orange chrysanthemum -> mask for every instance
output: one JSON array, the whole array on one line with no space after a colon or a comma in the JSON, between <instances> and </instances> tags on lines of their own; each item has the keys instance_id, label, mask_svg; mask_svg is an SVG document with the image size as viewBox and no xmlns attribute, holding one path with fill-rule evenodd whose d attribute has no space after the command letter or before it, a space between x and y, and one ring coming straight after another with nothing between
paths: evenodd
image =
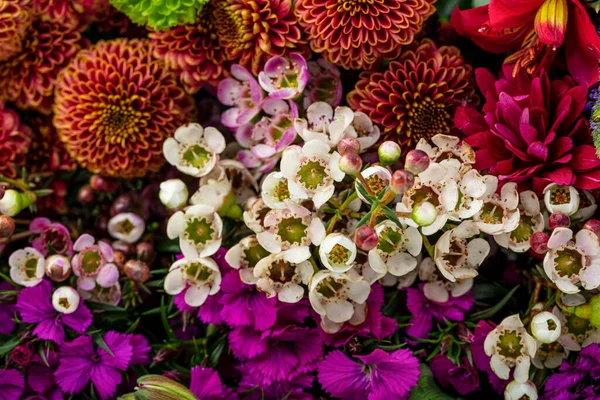
<instances>
[{"instance_id":1,"label":"orange chrysanthemum","mask_svg":"<svg viewBox=\"0 0 600 400\"><path fill-rule=\"evenodd\" d=\"M179 126L187 122L194 109L192 98L179 86L175 77L166 67L163 61L155 57L149 40L134 40L119 39L112 41L102 41L89 49L80 51L76 57L60 75L57 84L54 109L54 122L60 138L70 155L78 161L80 165L98 174L128 178L144 176L149 171L158 171L164 162L162 154L162 144Z\"/></svg>"},{"instance_id":2,"label":"orange chrysanthemum","mask_svg":"<svg viewBox=\"0 0 600 400\"><path fill-rule=\"evenodd\" d=\"M154 46L155 55L165 60L167 65L179 78L185 89L190 93L197 93L206 83L215 86L227 73L227 58L223 49L219 44L218 36L213 18L213 7L210 3L204 7L194 24L180 25L164 31L150 32L150 37Z\"/></svg>"},{"instance_id":3,"label":"orange chrysanthemum","mask_svg":"<svg viewBox=\"0 0 600 400\"><path fill-rule=\"evenodd\" d=\"M398 57L403 45L411 44L416 33L420 31L425 20L436 11L433 6L434 0L372 0L368 1L352 0L297 0L295 14L308 35L311 47L315 52L322 53L327 60L348 69L367 69L377 62L385 59L390 60Z\"/></svg>"},{"instance_id":4,"label":"orange chrysanthemum","mask_svg":"<svg viewBox=\"0 0 600 400\"><path fill-rule=\"evenodd\" d=\"M19 53L22 49L22 44L25 34L31 23L29 0L4 0L0 2L0 62L5 60Z\"/></svg>"},{"instance_id":5,"label":"orange chrysanthemum","mask_svg":"<svg viewBox=\"0 0 600 400\"><path fill-rule=\"evenodd\" d=\"M268 59L275 56L282 56L294 52L308 55L309 49L302 36L292 9L292 0L213 0L214 12L214 18L220 42L224 49L229 60L236 61L257 75Z\"/></svg>"},{"instance_id":6,"label":"orange chrysanthemum","mask_svg":"<svg viewBox=\"0 0 600 400\"><path fill-rule=\"evenodd\" d=\"M31 132L30 128L22 123L17 113L11 109L7 108L0 101L0 174L14 179L17 175L16 167L24 166L25 159L31 143Z\"/></svg>"},{"instance_id":7,"label":"orange chrysanthemum","mask_svg":"<svg viewBox=\"0 0 600 400\"><path fill-rule=\"evenodd\" d=\"M405 52L397 61L391 62L385 72L363 72L354 90L348 94L347 99L351 109L365 112L375 124L380 124L383 128L382 138L389 140L397 140L400 144L410 147L415 145L421 137L428 138L440 133L447 134L451 132L453 112L456 106L467 102L475 92L472 83L472 67L466 63L457 48L444 46L439 48L431 41L426 39Z\"/></svg>"}]
</instances>

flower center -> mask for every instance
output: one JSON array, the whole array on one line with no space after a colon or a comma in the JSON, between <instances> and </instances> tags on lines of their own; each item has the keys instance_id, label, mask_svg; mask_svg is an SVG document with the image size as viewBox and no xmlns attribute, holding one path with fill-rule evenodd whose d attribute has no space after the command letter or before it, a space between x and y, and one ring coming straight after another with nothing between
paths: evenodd
<instances>
[{"instance_id":1,"label":"flower center","mask_svg":"<svg viewBox=\"0 0 600 400\"><path fill-rule=\"evenodd\" d=\"M383 230L379 235L378 250L388 254L395 252L402 238L401 233L394 229L390 227Z\"/></svg>"},{"instance_id":2,"label":"flower center","mask_svg":"<svg viewBox=\"0 0 600 400\"><path fill-rule=\"evenodd\" d=\"M407 129L407 133L410 143L415 143L422 138L429 138L437 134L450 132L448 124L451 118L450 114L446 110L446 105L442 103L434 102L431 98L427 97L419 102L416 101L411 104L406 104L408 119L406 125Z\"/></svg>"},{"instance_id":3,"label":"flower center","mask_svg":"<svg viewBox=\"0 0 600 400\"><path fill-rule=\"evenodd\" d=\"M273 190L273 196L277 198L279 201L283 201L288 199L290 198L290 194L289 192L287 179L281 179L277 184Z\"/></svg>"},{"instance_id":4,"label":"flower center","mask_svg":"<svg viewBox=\"0 0 600 400\"><path fill-rule=\"evenodd\" d=\"M522 243L528 241L533 233L533 220L532 222L533 217L531 217L521 214L519 224L515 230L510 233L510 238L514 241L518 243Z\"/></svg>"},{"instance_id":5,"label":"flower center","mask_svg":"<svg viewBox=\"0 0 600 400\"><path fill-rule=\"evenodd\" d=\"M258 262L269 255L270 253L264 249L261 245L257 244L244 250L244 259L247 263L246 267L250 268L254 268Z\"/></svg>"},{"instance_id":6,"label":"flower center","mask_svg":"<svg viewBox=\"0 0 600 400\"><path fill-rule=\"evenodd\" d=\"M298 88L298 78L300 71L297 66L297 63L291 61L289 64L282 68L281 64L278 66L276 71L273 76L270 77L270 83L278 89L287 88Z\"/></svg>"},{"instance_id":7,"label":"flower center","mask_svg":"<svg viewBox=\"0 0 600 400\"><path fill-rule=\"evenodd\" d=\"M523 347L522 339L520 335L516 331L512 330L504 330L500 336L497 345L497 352L504 357L509 358L515 359L521 355L521 351Z\"/></svg>"},{"instance_id":8,"label":"flower center","mask_svg":"<svg viewBox=\"0 0 600 400\"><path fill-rule=\"evenodd\" d=\"M567 332L575 335L579 339L583 340L583 339L591 328L591 324L589 320L582 319L572 314L565 313L565 325L563 329Z\"/></svg>"},{"instance_id":9,"label":"flower center","mask_svg":"<svg viewBox=\"0 0 600 400\"><path fill-rule=\"evenodd\" d=\"M563 346L557 341L549 344L540 344L537 354L543 359L556 354L563 351Z\"/></svg>"},{"instance_id":10,"label":"flower center","mask_svg":"<svg viewBox=\"0 0 600 400\"><path fill-rule=\"evenodd\" d=\"M197 168L201 168L205 166L208 161L212 158L212 153L206 150L204 146L200 144L194 144L187 147L184 151L182 155L182 160L189 166Z\"/></svg>"},{"instance_id":11,"label":"flower center","mask_svg":"<svg viewBox=\"0 0 600 400\"><path fill-rule=\"evenodd\" d=\"M301 184L308 190L315 190L326 184L329 179L328 166L320 159L311 159L303 162L298 171L298 177Z\"/></svg>"},{"instance_id":12,"label":"flower center","mask_svg":"<svg viewBox=\"0 0 600 400\"><path fill-rule=\"evenodd\" d=\"M187 276L189 280L197 282L207 282L212 276L214 271L202 264L198 263L190 263L185 267Z\"/></svg>"},{"instance_id":13,"label":"flower center","mask_svg":"<svg viewBox=\"0 0 600 400\"><path fill-rule=\"evenodd\" d=\"M439 196L431 187L427 186L422 186L413 190L413 194L409 197L413 204L419 204L423 202L428 202L432 204L437 207L440 203L439 202Z\"/></svg>"},{"instance_id":14,"label":"flower center","mask_svg":"<svg viewBox=\"0 0 600 400\"><path fill-rule=\"evenodd\" d=\"M268 277L275 282L284 283L292 281L293 277L295 274L295 266L288 263L283 260L279 260L270 265Z\"/></svg>"},{"instance_id":15,"label":"flower center","mask_svg":"<svg viewBox=\"0 0 600 400\"><path fill-rule=\"evenodd\" d=\"M25 261L24 266L25 273L28 278L34 278L36 275L38 260L38 258L32 257L30 257Z\"/></svg>"},{"instance_id":16,"label":"flower center","mask_svg":"<svg viewBox=\"0 0 600 400\"><path fill-rule=\"evenodd\" d=\"M385 179L384 179L377 174L373 174L365 178L365 180L367 183L372 192L377 196L384 190L389 186L389 180Z\"/></svg>"},{"instance_id":17,"label":"flower center","mask_svg":"<svg viewBox=\"0 0 600 400\"><path fill-rule=\"evenodd\" d=\"M330 264L335 265L345 265L350 258L351 252L346 248L340 244L335 244L327 256Z\"/></svg>"},{"instance_id":18,"label":"flower center","mask_svg":"<svg viewBox=\"0 0 600 400\"><path fill-rule=\"evenodd\" d=\"M443 254L442 259L446 261L447 265L450 267L457 267L463 264L465 253L466 247L464 241L453 237L453 239L450 244L449 251Z\"/></svg>"},{"instance_id":19,"label":"flower center","mask_svg":"<svg viewBox=\"0 0 600 400\"><path fill-rule=\"evenodd\" d=\"M278 226L278 234L282 239L282 241L291 244L298 243L302 243L302 241L305 237L308 226L304 224L301 218L286 218L281 221Z\"/></svg>"},{"instance_id":20,"label":"flower center","mask_svg":"<svg viewBox=\"0 0 600 400\"><path fill-rule=\"evenodd\" d=\"M67 297L60 297L58 301L58 304L62 307L66 309L68 309L70 306L70 302L69 302Z\"/></svg>"},{"instance_id":21,"label":"flower center","mask_svg":"<svg viewBox=\"0 0 600 400\"><path fill-rule=\"evenodd\" d=\"M135 134L139 133L139 129L144 125L143 121L149 117L147 113L143 113L134 109L129 103L133 99L120 99L117 95L108 96L107 100L109 104L101 102L95 103L95 110L89 116L92 122L89 130L105 136L106 140L111 144L118 144L124 147L126 146L125 140Z\"/></svg>"},{"instance_id":22,"label":"flower center","mask_svg":"<svg viewBox=\"0 0 600 400\"><path fill-rule=\"evenodd\" d=\"M556 270L559 276L564 277L570 277L578 274L583 266L582 263L582 256L577 250L573 249L565 248L565 249L558 251L556 257L554 261Z\"/></svg>"},{"instance_id":23,"label":"flower center","mask_svg":"<svg viewBox=\"0 0 600 400\"><path fill-rule=\"evenodd\" d=\"M82 270L86 273L91 274L95 273L102 263L102 257L97 250L89 250L82 254L81 260Z\"/></svg>"},{"instance_id":24,"label":"flower center","mask_svg":"<svg viewBox=\"0 0 600 400\"><path fill-rule=\"evenodd\" d=\"M252 45L249 39L262 30L261 17L260 12L252 12L246 8L249 5L230 4L233 2L223 1L214 1L215 9L213 15L218 35L224 45L235 52L238 52ZM259 32L253 32L253 28Z\"/></svg>"},{"instance_id":25,"label":"flower center","mask_svg":"<svg viewBox=\"0 0 600 400\"><path fill-rule=\"evenodd\" d=\"M555 205L570 204L571 198L570 191L568 187L559 186L555 186L551 188L550 200L551 204Z\"/></svg>"},{"instance_id":26,"label":"flower center","mask_svg":"<svg viewBox=\"0 0 600 400\"><path fill-rule=\"evenodd\" d=\"M343 290L345 286L343 280L337 280L332 277L327 277L320 282L317 286L316 291L325 297L325 298L330 299L335 297L340 298L342 294Z\"/></svg>"},{"instance_id":27,"label":"flower center","mask_svg":"<svg viewBox=\"0 0 600 400\"><path fill-rule=\"evenodd\" d=\"M188 220L186 230L187 238L197 244L205 244L212 239L215 232L211 222L204 218L193 218Z\"/></svg>"},{"instance_id":28,"label":"flower center","mask_svg":"<svg viewBox=\"0 0 600 400\"><path fill-rule=\"evenodd\" d=\"M504 216L504 209L496 203L492 202L486 202L482 207L480 214L480 218L484 223L491 224L501 224Z\"/></svg>"},{"instance_id":29,"label":"flower center","mask_svg":"<svg viewBox=\"0 0 600 400\"><path fill-rule=\"evenodd\" d=\"M126 219L116 224L116 231L124 234L129 234L135 227L133 223L128 219Z\"/></svg>"}]
</instances>

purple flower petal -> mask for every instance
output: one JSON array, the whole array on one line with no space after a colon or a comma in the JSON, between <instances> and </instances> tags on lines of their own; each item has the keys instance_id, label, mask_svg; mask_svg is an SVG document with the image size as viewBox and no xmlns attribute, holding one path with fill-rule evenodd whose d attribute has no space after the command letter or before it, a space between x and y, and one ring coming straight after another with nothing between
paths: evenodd
<instances>
[{"instance_id":1,"label":"purple flower petal","mask_svg":"<svg viewBox=\"0 0 600 400\"><path fill-rule=\"evenodd\" d=\"M79 333L84 333L93 321L93 316L89 309L81 302L78 307L73 313L67 314L62 314L61 319L63 323L75 331Z\"/></svg>"},{"instance_id":2,"label":"purple flower petal","mask_svg":"<svg viewBox=\"0 0 600 400\"><path fill-rule=\"evenodd\" d=\"M103 365L119 370L123 371L127 369L130 363L130 361L133 355L133 347L129 335L117 333L118 332L110 331L104 335L104 341L113 354L111 355L102 348L98 348L97 352Z\"/></svg>"}]
</instances>

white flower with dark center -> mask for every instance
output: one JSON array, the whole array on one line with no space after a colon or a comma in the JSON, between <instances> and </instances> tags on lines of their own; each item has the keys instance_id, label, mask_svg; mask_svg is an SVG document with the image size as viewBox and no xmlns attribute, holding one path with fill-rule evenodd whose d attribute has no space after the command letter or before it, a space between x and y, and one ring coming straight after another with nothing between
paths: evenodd
<instances>
[{"instance_id":1,"label":"white flower with dark center","mask_svg":"<svg viewBox=\"0 0 600 400\"><path fill-rule=\"evenodd\" d=\"M573 314L565 312L555 306L552 312L561 322L561 334L557 341L561 345L568 351L580 351L582 348L594 343L600 343L600 329L594 327L590 321L579 317Z\"/></svg>"},{"instance_id":2,"label":"white flower with dark center","mask_svg":"<svg viewBox=\"0 0 600 400\"><path fill-rule=\"evenodd\" d=\"M233 196L232 191L232 185L226 173L226 170L217 163L210 173L200 178L200 182L198 190L194 193L190 199L190 203L194 205L204 205L214 208L212 209L219 210L223 205L229 195Z\"/></svg>"},{"instance_id":3,"label":"white flower with dark center","mask_svg":"<svg viewBox=\"0 0 600 400\"><path fill-rule=\"evenodd\" d=\"M164 288L166 293L172 295L177 295L185 290L184 300L190 307L199 307L204 303L209 295L214 295L220 290L221 278L221 273L216 263L210 258L199 258L191 259L183 258L172 264L166 277L165 276Z\"/></svg>"},{"instance_id":4,"label":"white flower with dark center","mask_svg":"<svg viewBox=\"0 0 600 400\"><path fill-rule=\"evenodd\" d=\"M504 400L538 400L538 395L537 390L535 384L529 381L520 383L515 380L509 383L506 388L504 392Z\"/></svg>"},{"instance_id":5,"label":"white flower with dark center","mask_svg":"<svg viewBox=\"0 0 600 400\"><path fill-rule=\"evenodd\" d=\"M417 266L417 257L421 251L422 245L422 237L416 228L410 227L403 229L390 220L386 220L375 226L379 241L377 247L369 251L368 257L371 268L378 273L383 273L388 272L395 276L403 276L414 270Z\"/></svg>"},{"instance_id":6,"label":"white flower with dark center","mask_svg":"<svg viewBox=\"0 0 600 400\"><path fill-rule=\"evenodd\" d=\"M204 205L196 205L186 208L185 212L179 211L172 215L168 222L167 229L167 234L170 239L178 237L181 250L185 257L191 259L202 257L207 257L215 253L219 249L222 239L221 235L223 226L221 219L212 207Z\"/></svg>"},{"instance_id":7,"label":"white flower with dark center","mask_svg":"<svg viewBox=\"0 0 600 400\"><path fill-rule=\"evenodd\" d=\"M348 136L356 138L360 144L360 151L363 152L375 144L380 139L380 130L365 113L358 111L354 112L354 117L350 125L347 127L342 136Z\"/></svg>"},{"instance_id":8,"label":"white flower with dark center","mask_svg":"<svg viewBox=\"0 0 600 400\"><path fill-rule=\"evenodd\" d=\"M430 300L442 303L447 302L451 297L459 297L467 293L473 287L473 279L468 278L455 282L450 281L443 276L438 269L435 262L432 258L428 257L421 261L418 268L418 275L420 280L424 282L424 295Z\"/></svg>"},{"instance_id":9,"label":"white flower with dark center","mask_svg":"<svg viewBox=\"0 0 600 400\"><path fill-rule=\"evenodd\" d=\"M314 310L323 317L327 317L333 323L340 324L350 320L353 316L355 312L355 308L354 304L364 304L368 297L370 292L370 287L369 283L363 280L356 280L351 278L348 274L322 270L313 275L310 281L309 288L309 300Z\"/></svg>"},{"instance_id":10,"label":"white flower with dark center","mask_svg":"<svg viewBox=\"0 0 600 400\"><path fill-rule=\"evenodd\" d=\"M499 234L493 236L496 242L503 247L519 253L524 252L530 249L530 239L533 234L544 230L544 219L541 213L540 204L538 197L533 191L525 191L520 193L519 198L520 203L519 208L520 218L517 227L512 231Z\"/></svg>"},{"instance_id":11,"label":"white flower with dark center","mask_svg":"<svg viewBox=\"0 0 600 400\"><path fill-rule=\"evenodd\" d=\"M163 145L163 152L166 160L180 171L190 176L199 177L207 175L214 167L219 159L219 154L224 151L226 144L224 137L216 128L210 127L203 129L198 123L190 123L177 129L174 134L174 138L168 138Z\"/></svg>"},{"instance_id":12,"label":"white flower with dark center","mask_svg":"<svg viewBox=\"0 0 600 400\"><path fill-rule=\"evenodd\" d=\"M562 329L560 320L553 314L545 310L534 315L531 321L531 330L532 334L539 342L547 344L555 342L560 336Z\"/></svg>"},{"instance_id":13,"label":"white flower with dark center","mask_svg":"<svg viewBox=\"0 0 600 400\"><path fill-rule=\"evenodd\" d=\"M16 283L23 286L30 287L38 285L43 279L45 271L45 258L41 253L32 247L27 247L14 251L10 256L8 261L10 268L10 278Z\"/></svg>"},{"instance_id":14,"label":"white flower with dark center","mask_svg":"<svg viewBox=\"0 0 600 400\"><path fill-rule=\"evenodd\" d=\"M555 213L560 212L568 216L570 216L577 212L580 204L580 197L578 191L572 186L563 186L553 183L544 188L544 202L549 213Z\"/></svg>"},{"instance_id":15,"label":"white flower with dark center","mask_svg":"<svg viewBox=\"0 0 600 400\"><path fill-rule=\"evenodd\" d=\"M52 303L55 310L59 312L64 314L68 314L72 313L76 311L80 303L80 296L78 292L73 288L69 286L62 286L55 290L52 296Z\"/></svg>"},{"instance_id":16,"label":"white flower with dark center","mask_svg":"<svg viewBox=\"0 0 600 400\"><path fill-rule=\"evenodd\" d=\"M295 303L301 300L305 291L304 286L308 285L309 279L314 273L313 267L310 261L305 260L298 263L286 261L284 253L272 254L258 261L254 269L254 277L258 279L256 283L257 289L265 293L268 298L277 296L280 301L288 303Z\"/></svg>"},{"instance_id":17,"label":"white flower with dark center","mask_svg":"<svg viewBox=\"0 0 600 400\"><path fill-rule=\"evenodd\" d=\"M598 206L594 197L591 192L586 190L580 191L579 202L578 210L571 217L571 219L575 220L577 219L583 221L593 217Z\"/></svg>"},{"instance_id":18,"label":"white flower with dark center","mask_svg":"<svg viewBox=\"0 0 600 400\"><path fill-rule=\"evenodd\" d=\"M340 233L333 233L326 236L319 247L319 254L322 264L328 269L335 272L345 272L352 268L357 252L356 244L348 237Z\"/></svg>"},{"instance_id":19,"label":"white flower with dark center","mask_svg":"<svg viewBox=\"0 0 600 400\"><path fill-rule=\"evenodd\" d=\"M225 255L225 259L231 267L240 270L240 277L243 282L247 284L255 284L256 280L254 277L254 269L259 261L260 261L271 254L260 245L255 235L251 235L244 238L238 243L230 248Z\"/></svg>"},{"instance_id":20,"label":"white flower with dark center","mask_svg":"<svg viewBox=\"0 0 600 400\"><path fill-rule=\"evenodd\" d=\"M335 191L334 182L338 182L342 181L345 175L339 168L340 154L336 152L329 154L330 148L327 144L319 140L311 140L305 143L303 147L297 146L290 146L283 153L281 164L281 171L284 177L288 179L288 188L290 193L290 197L297 199L312 199L316 209L319 208L329 200Z\"/></svg>"},{"instance_id":21,"label":"white flower with dark center","mask_svg":"<svg viewBox=\"0 0 600 400\"><path fill-rule=\"evenodd\" d=\"M243 218L245 225L255 233L259 233L265 231L264 220L265 217L271 209L271 208L267 206L261 197L255 197L248 199L245 205L245 210L243 214Z\"/></svg>"},{"instance_id":22,"label":"white flower with dark center","mask_svg":"<svg viewBox=\"0 0 600 400\"><path fill-rule=\"evenodd\" d=\"M372 193L376 196L378 196L388 188L392 179L392 175L390 171L384 167L378 166L371 166L362 171L361 174L364 179L369 187ZM359 189L360 182L357 179L355 182L355 187L359 198L366 203L369 203L362 193Z\"/></svg>"},{"instance_id":23,"label":"white flower with dark center","mask_svg":"<svg viewBox=\"0 0 600 400\"><path fill-rule=\"evenodd\" d=\"M490 365L495 374L500 378L505 380L509 378L511 368L515 368L514 373L514 380L520 383L525 383L528 379L531 360L535 355L537 347L536 341L532 336L528 334L520 319L518 313L504 319L495 329L488 333L484 343L484 348L486 355L491 356Z\"/></svg>"},{"instance_id":24,"label":"white flower with dark center","mask_svg":"<svg viewBox=\"0 0 600 400\"><path fill-rule=\"evenodd\" d=\"M471 279L478 275L477 269L485 259L489 253L490 249L489 243L484 239L475 236L479 235L479 231L475 223L471 221L463 221L459 226L444 233L438 240L435 245L434 252L434 259L437 266L442 275L451 282L459 282L465 279Z\"/></svg>"},{"instance_id":25,"label":"white flower with dark center","mask_svg":"<svg viewBox=\"0 0 600 400\"><path fill-rule=\"evenodd\" d=\"M431 162L445 164L445 161L454 160L453 164L457 165L461 172L466 172L472 168L476 161L475 153L471 146L464 141L461 142L459 137L441 134L437 134L430 139L434 146L428 143L427 139L422 138L416 145L416 150L421 150L429 155Z\"/></svg>"},{"instance_id":26,"label":"white flower with dark center","mask_svg":"<svg viewBox=\"0 0 600 400\"><path fill-rule=\"evenodd\" d=\"M132 244L138 241L144 233L145 229L145 223L143 218L134 213L120 213L111 218L108 222L107 228L109 235L115 239L123 241Z\"/></svg>"},{"instance_id":27,"label":"white flower with dark center","mask_svg":"<svg viewBox=\"0 0 600 400\"><path fill-rule=\"evenodd\" d=\"M498 185L498 178L490 175L485 175L486 187L486 192L483 198L483 204L481 208L473 217L479 230L490 235L495 235L512 232L518 227L520 216L518 208L519 202L519 197L516 184L511 182L506 184L502 187L500 196L496 192Z\"/></svg>"},{"instance_id":28,"label":"white flower with dark center","mask_svg":"<svg viewBox=\"0 0 600 400\"><path fill-rule=\"evenodd\" d=\"M265 231L258 233L257 238L259 242L265 249L274 254L285 251L284 258L288 261L297 263L306 260L310 257L310 251L309 247L312 243L317 246L321 243L325 236L325 228L320 218L313 216L310 211L290 200L286 202L287 208L283 209L278 209L268 212L264 219Z\"/></svg>"},{"instance_id":29,"label":"white flower with dark center","mask_svg":"<svg viewBox=\"0 0 600 400\"><path fill-rule=\"evenodd\" d=\"M547 244L548 250L544 259L544 271L553 283L564 293L575 293L580 292L579 283L587 290L591 290L600 286L600 243L597 235L592 231L585 229L579 230L573 242L573 233L569 228L559 227L554 230Z\"/></svg>"},{"instance_id":30,"label":"white flower with dark center","mask_svg":"<svg viewBox=\"0 0 600 400\"><path fill-rule=\"evenodd\" d=\"M290 199L290 192L288 188L288 179L280 172L270 172L264 179L261 185L261 196L265 204L272 209L281 209L286 208L286 200Z\"/></svg>"},{"instance_id":31,"label":"white flower with dark center","mask_svg":"<svg viewBox=\"0 0 600 400\"><path fill-rule=\"evenodd\" d=\"M333 108L327 103L323 102L317 102L312 104L307 108L306 113L307 119L297 117L294 121L294 127L298 135L306 142L314 140L318 140L332 147L336 146L346 131L353 121L354 117L353 111L347 107L337 107L334 114Z\"/></svg>"}]
</instances>

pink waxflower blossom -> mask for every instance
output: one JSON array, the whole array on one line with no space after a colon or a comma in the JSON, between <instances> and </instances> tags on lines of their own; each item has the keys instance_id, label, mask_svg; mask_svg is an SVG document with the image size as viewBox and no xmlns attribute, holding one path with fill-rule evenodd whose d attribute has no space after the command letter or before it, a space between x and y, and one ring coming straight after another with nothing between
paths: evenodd
<instances>
[{"instance_id":1,"label":"pink waxflower blossom","mask_svg":"<svg viewBox=\"0 0 600 400\"><path fill-rule=\"evenodd\" d=\"M309 80L309 71L307 63L304 57L300 54L296 53L289 54L289 59L279 56L274 57L268 60L265 65L264 70L259 73L258 79L262 88L269 93L269 97L276 99L293 99L301 95Z\"/></svg>"},{"instance_id":2,"label":"pink waxflower blossom","mask_svg":"<svg viewBox=\"0 0 600 400\"><path fill-rule=\"evenodd\" d=\"M221 117L221 122L226 126L230 128L237 128L242 125L250 122L260 111L261 104L264 97L264 93L253 75L245 68L236 64L231 67L231 73L232 77L222 80L219 84L217 94L219 100L222 104L233 107L223 113Z\"/></svg>"}]
</instances>

